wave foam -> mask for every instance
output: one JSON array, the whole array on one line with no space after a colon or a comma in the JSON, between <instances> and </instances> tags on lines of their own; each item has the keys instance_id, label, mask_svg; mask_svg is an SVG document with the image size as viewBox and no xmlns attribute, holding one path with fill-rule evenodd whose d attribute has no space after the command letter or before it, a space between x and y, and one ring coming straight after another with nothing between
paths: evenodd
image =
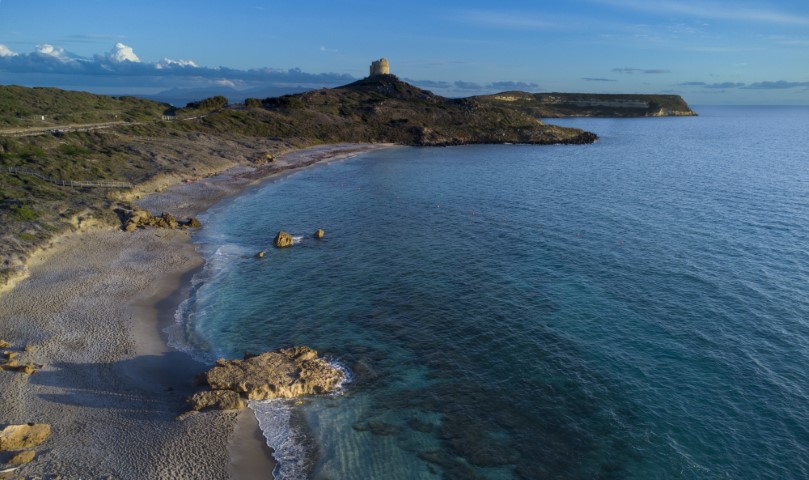
<instances>
[{"instance_id":1,"label":"wave foam","mask_svg":"<svg viewBox=\"0 0 809 480\"><path fill-rule=\"evenodd\" d=\"M294 427L292 422L293 408L289 400L271 400L267 401L249 401L248 404L255 414L260 428L268 446L273 449L273 457L277 460L277 465L272 473L274 480L303 480L308 478L311 469L310 450L305 438L305 433Z\"/></svg>"}]
</instances>

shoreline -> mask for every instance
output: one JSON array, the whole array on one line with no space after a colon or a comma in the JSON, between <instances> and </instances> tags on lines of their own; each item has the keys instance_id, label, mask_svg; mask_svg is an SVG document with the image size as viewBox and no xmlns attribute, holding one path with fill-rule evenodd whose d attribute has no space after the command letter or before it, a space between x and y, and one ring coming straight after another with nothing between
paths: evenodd
<instances>
[{"instance_id":1,"label":"shoreline","mask_svg":"<svg viewBox=\"0 0 809 480\"><path fill-rule=\"evenodd\" d=\"M55 239L51 248L34 253L28 262L29 273L0 295L0 337L12 343L11 351L20 351L24 345L34 345L34 352L20 354L21 360L44 364L44 368L30 377L10 371L0 372L0 423L48 422L53 428L53 436L37 449L37 458L11 475L38 476L141 478L269 478L273 462L252 412L204 412L179 421L174 418L185 411L184 400L193 390L193 376L208 368L185 353L170 348L164 330L173 323L178 304L188 296L191 277L205 262L192 245L188 231L148 229L129 233L110 228L71 233ZM193 216L270 179L320 163L390 147L386 144L324 145L286 153L269 166L237 166L190 184L179 183L134 202L155 214L165 210L178 217Z\"/></svg>"}]
</instances>

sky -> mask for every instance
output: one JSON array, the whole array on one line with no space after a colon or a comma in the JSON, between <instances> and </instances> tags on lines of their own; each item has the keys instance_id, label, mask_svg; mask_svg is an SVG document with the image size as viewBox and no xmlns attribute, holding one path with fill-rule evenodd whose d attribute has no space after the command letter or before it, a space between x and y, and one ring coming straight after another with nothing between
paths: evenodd
<instances>
[{"instance_id":1,"label":"sky","mask_svg":"<svg viewBox=\"0 0 809 480\"><path fill-rule=\"evenodd\" d=\"M391 73L408 82L443 95L457 97L511 90L540 92L647 93L681 94L691 105L809 105L809 0L661 0L407 1L137 0L0 0L0 84L61 87L110 94L147 94L175 88L229 87L247 91L262 86L319 88L342 85L367 75L370 62L383 56L391 61Z\"/></svg>"}]
</instances>

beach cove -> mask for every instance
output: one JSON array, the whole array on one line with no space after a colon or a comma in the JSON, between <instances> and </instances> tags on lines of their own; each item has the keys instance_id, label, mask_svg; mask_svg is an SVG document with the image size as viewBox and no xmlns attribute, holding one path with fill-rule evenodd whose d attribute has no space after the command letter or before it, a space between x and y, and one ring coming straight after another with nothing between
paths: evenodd
<instances>
[{"instance_id":1,"label":"beach cove","mask_svg":"<svg viewBox=\"0 0 809 480\"><path fill-rule=\"evenodd\" d=\"M178 421L176 417L189 409L183 401L193 390L193 377L209 367L167 346L163 330L173 322L178 304L187 296L191 276L202 264L202 259L189 242L189 231L148 229L127 233L115 227L68 234L58 238L51 247L34 255L28 263L29 274L0 296L0 337L10 342L14 352L29 344L33 351L20 353L21 360L45 366L32 376L4 371L0 377L0 408L7 423L50 423L54 433L38 450L36 460L6 475L29 477L156 478L257 478L269 478L273 464L250 409L239 412L208 412ZM190 184L182 183L143 198L137 203L155 213L168 212L178 216L195 216L224 198L235 195L265 179L320 162L348 157L387 145L331 145L290 152L276 160L277 170L239 166ZM268 232L268 245L275 232Z\"/></svg>"}]
</instances>

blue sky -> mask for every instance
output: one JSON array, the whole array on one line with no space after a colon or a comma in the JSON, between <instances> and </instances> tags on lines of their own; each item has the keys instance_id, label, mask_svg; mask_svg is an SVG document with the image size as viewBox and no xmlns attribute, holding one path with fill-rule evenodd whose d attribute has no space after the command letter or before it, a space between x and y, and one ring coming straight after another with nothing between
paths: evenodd
<instances>
[{"instance_id":1,"label":"blue sky","mask_svg":"<svg viewBox=\"0 0 809 480\"><path fill-rule=\"evenodd\" d=\"M679 0L449 1L441 2L414 0L395 2L365 1L230 1L0 0L0 83L51 86L115 94L150 93L177 87L223 86L244 89L265 85L319 87L343 84L366 75L369 61L383 56L391 60L392 74L443 95L463 96L507 90L625 93L677 93L693 104L809 104L809 0Z\"/></svg>"}]
</instances>

